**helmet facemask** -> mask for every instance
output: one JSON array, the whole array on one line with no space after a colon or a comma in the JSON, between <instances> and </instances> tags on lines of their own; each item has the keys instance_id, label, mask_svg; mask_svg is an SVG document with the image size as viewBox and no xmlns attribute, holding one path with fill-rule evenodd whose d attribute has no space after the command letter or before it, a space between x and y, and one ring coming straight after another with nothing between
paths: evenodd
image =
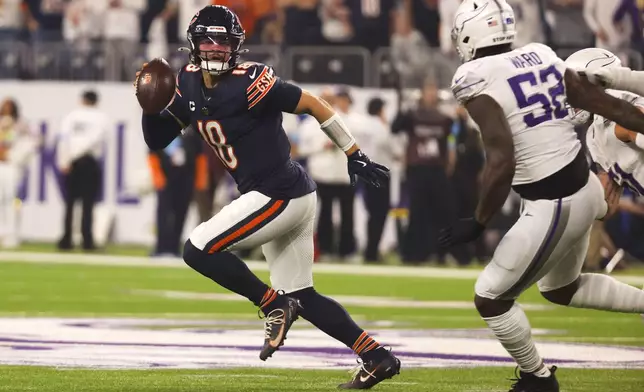
<instances>
[{"instance_id":1,"label":"helmet facemask","mask_svg":"<svg viewBox=\"0 0 644 392\"><path fill-rule=\"evenodd\" d=\"M224 27L214 26L197 26L194 33L188 34L188 38L191 48L191 62L213 75L220 75L229 71L235 67L239 60L240 48L244 39L243 35L240 36L228 33Z\"/></svg>"}]
</instances>

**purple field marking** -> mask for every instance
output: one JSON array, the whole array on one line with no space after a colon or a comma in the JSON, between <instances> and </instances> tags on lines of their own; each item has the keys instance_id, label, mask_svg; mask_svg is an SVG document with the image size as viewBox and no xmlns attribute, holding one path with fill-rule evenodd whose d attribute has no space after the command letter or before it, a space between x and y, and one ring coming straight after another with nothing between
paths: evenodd
<instances>
[{"instance_id":1,"label":"purple field marking","mask_svg":"<svg viewBox=\"0 0 644 392\"><path fill-rule=\"evenodd\" d=\"M417 336L438 337L444 336L475 341L480 341L482 336L469 336L466 334L473 332L482 333L487 332L487 337L494 338L487 329L447 329L418 330L403 330L407 336L419 337ZM63 323L62 325L75 327L88 328L104 328L116 330L130 329L134 327L141 326L145 327L148 323L118 324L110 324L113 320L108 319L95 322ZM591 347L618 348L622 350L636 351L640 351L644 352L644 347L602 344L578 342L569 342L543 341L547 343L555 343L561 346L567 346L578 347L582 346ZM219 334L231 332L231 329L217 328L199 328L195 326L185 328L180 328L194 333L207 334ZM241 324L252 326L257 326L262 324L254 321L242 320L244 321L226 320L213 320L205 325L221 326ZM373 337L381 336L377 330L369 334ZM394 348L400 346L395 344L386 344ZM178 325L171 323L166 326L176 327ZM564 333L561 331L552 331L552 333ZM184 323L189 324L194 321L189 320ZM455 333L462 330L463 334ZM203 323L203 319L198 321ZM154 322L158 320L150 320ZM163 326L167 324L160 324Z\"/></svg>"},{"instance_id":2,"label":"purple field marking","mask_svg":"<svg viewBox=\"0 0 644 392\"><path fill-rule=\"evenodd\" d=\"M152 347L175 348L201 348L224 349L234 349L248 351L258 351L262 348L259 346L217 345L172 344L134 343L96 342L53 341L24 339L6 338L0 337L0 342L13 343L49 344L56 345L95 345L125 347ZM495 362L514 362L511 358L505 357L473 355L431 353L420 353L416 352L396 351L397 355L405 357L429 359L463 360L470 361ZM296 353L319 354L324 356L335 355L352 355L352 351L347 348L336 348L288 347L282 347L279 351ZM584 363L589 361L569 360L564 360L560 359L552 361L557 363L566 362Z\"/></svg>"},{"instance_id":3,"label":"purple field marking","mask_svg":"<svg viewBox=\"0 0 644 392\"><path fill-rule=\"evenodd\" d=\"M17 345L10 346L10 348L14 350L33 351L39 351L54 350L54 347L37 346Z\"/></svg>"}]
</instances>

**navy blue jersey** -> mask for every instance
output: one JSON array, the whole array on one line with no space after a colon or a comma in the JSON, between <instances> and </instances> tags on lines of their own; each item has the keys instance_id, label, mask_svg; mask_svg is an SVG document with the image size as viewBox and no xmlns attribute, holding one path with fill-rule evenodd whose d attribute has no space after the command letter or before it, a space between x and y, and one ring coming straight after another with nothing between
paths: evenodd
<instances>
[{"instance_id":1,"label":"navy blue jersey","mask_svg":"<svg viewBox=\"0 0 644 392\"><path fill-rule=\"evenodd\" d=\"M279 79L272 68L263 64L249 62L240 65L219 80L213 89L205 88L201 68L191 64L184 67L177 76L177 88L174 100L167 109L184 128L191 126L211 147L235 180L242 194L255 190L272 198L289 199L299 197L315 191L315 184L299 164L290 160L291 145L282 126L282 111L294 112L301 96L301 89Z\"/></svg>"}]
</instances>

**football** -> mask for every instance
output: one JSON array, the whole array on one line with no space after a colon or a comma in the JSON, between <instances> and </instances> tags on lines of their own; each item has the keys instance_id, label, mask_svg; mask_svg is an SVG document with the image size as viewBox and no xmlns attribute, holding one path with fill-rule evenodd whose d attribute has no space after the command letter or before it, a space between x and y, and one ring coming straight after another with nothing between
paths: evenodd
<instances>
[{"instance_id":1,"label":"football","mask_svg":"<svg viewBox=\"0 0 644 392\"><path fill-rule=\"evenodd\" d=\"M139 103L145 114L156 114L161 112L171 101L174 95L176 86L176 81L174 72L166 60L161 58L157 58L149 62L141 71L136 81L136 95Z\"/></svg>"}]
</instances>

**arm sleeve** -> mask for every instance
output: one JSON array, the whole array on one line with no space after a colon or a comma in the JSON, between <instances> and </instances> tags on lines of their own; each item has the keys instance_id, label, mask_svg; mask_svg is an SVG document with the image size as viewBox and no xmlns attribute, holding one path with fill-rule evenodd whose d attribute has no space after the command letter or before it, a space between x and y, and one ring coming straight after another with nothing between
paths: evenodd
<instances>
[{"instance_id":1,"label":"arm sleeve","mask_svg":"<svg viewBox=\"0 0 644 392\"><path fill-rule=\"evenodd\" d=\"M181 134L182 127L170 114L165 111L160 114L155 114L151 115L143 114L142 120L142 124L144 139L149 148L154 151L161 150L168 146L175 138Z\"/></svg>"},{"instance_id":2,"label":"arm sleeve","mask_svg":"<svg viewBox=\"0 0 644 392\"><path fill-rule=\"evenodd\" d=\"M302 89L294 84L279 79L275 86L273 88L270 99L274 101L270 105L283 112L294 113L300 100L302 93Z\"/></svg>"},{"instance_id":3,"label":"arm sleeve","mask_svg":"<svg viewBox=\"0 0 644 392\"><path fill-rule=\"evenodd\" d=\"M175 94L170 104L159 114L143 114L142 119L142 126L145 142L151 150L161 150L171 143L175 138L181 134L181 131L190 125L190 114L186 100L183 97L180 87L184 70L181 70L177 77L176 89Z\"/></svg>"}]
</instances>

